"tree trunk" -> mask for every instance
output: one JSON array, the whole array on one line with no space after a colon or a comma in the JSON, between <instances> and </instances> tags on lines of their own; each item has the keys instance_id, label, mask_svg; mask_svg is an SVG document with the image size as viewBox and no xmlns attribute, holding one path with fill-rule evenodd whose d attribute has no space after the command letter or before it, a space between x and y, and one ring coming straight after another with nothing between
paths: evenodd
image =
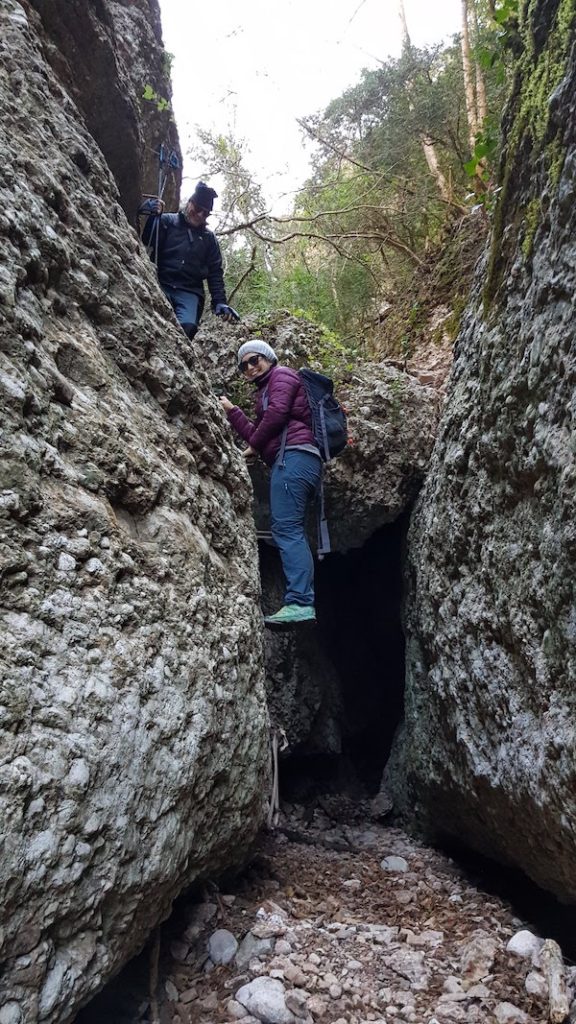
<instances>
[{"instance_id":1,"label":"tree trunk","mask_svg":"<svg viewBox=\"0 0 576 1024\"><path fill-rule=\"evenodd\" d=\"M398 0L398 11L400 19L402 32L402 52L404 53L410 51L411 47L411 41L408 30L406 15L405 13L404 0Z\"/></svg>"},{"instance_id":2,"label":"tree trunk","mask_svg":"<svg viewBox=\"0 0 576 1024\"><path fill-rule=\"evenodd\" d=\"M450 186L440 167L434 145L429 137L421 136L421 143L427 164L438 186L442 198L448 202L452 202L452 194Z\"/></svg>"},{"instance_id":3,"label":"tree trunk","mask_svg":"<svg viewBox=\"0 0 576 1024\"><path fill-rule=\"evenodd\" d=\"M483 71L476 57L474 61L475 65L477 117L478 125L481 129L488 114L488 108L485 81ZM474 40L475 46L478 46L480 39L480 27L477 4L474 1L473 6L475 34Z\"/></svg>"},{"instance_id":4,"label":"tree trunk","mask_svg":"<svg viewBox=\"0 0 576 1024\"><path fill-rule=\"evenodd\" d=\"M465 96L471 153L474 149L476 136L479 128L473 69L471 54L468 21L468 0L461 0L462 20L461 46L464 77Z\"/></svg>"}]
</instances>

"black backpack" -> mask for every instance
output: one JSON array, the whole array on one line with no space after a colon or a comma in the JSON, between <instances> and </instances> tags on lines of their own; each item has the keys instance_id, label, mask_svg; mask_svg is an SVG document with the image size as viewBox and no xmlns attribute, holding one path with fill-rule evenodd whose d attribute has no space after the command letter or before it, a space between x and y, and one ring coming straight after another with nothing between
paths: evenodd
<instances>
[{"instance_id":1,"label":"black backpack","mask_svg":"<svg viewBox=\"0 0 576 1024\"><path fill-rule=\"evenodd\" d=\"M312 427L315 440L319 448L323 461L328 462L342 452L348 443L347 419L345 411L333 394L333 381L325 375L303 367L298 371L305 389L312 417Z\"/></svg>"},{"instance_id":2,"label":"black backpack","mask_svg":"<svg viewBox=\"0 0 576 1024\"><path fill-rule=\"evenodd\" d=\"M348 443L347 420L345 411L333 394L333 381L325 375L302 367L298 372L306 392L312 418L312 431L324 462L328 462L342 452ZM325 511L323 476L319 487L318 532L318 545L317 554L320 561L331 550L328 526ZM286 427L282 434L279 458L283 460L288 428ZM263 395L263 410L268 408L267 386Z\"/></svg>"}]
</instances>

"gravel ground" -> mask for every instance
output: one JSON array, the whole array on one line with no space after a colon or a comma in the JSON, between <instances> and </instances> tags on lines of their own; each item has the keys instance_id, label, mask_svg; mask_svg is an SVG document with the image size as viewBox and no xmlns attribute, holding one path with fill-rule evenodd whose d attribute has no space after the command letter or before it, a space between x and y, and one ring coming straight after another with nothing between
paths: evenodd
<instances>
[{"instance_id":1,"label":"gravel ground","mask_svg":"<svg viewBox=\"0 0 576 1024\"><path fill-rule=\"evenodd\" d=\"M156 1001L142 1000L135 1021L165 1024L223 1024L230 1021L277 1024L359 1024L363 1022L427 1024L537 1024L550 1020L548 987L540 966L541 942L503 901L475 889L449 858L407 837L403 832L348 814L340 806L329 814L291 806L284 811L277 830L264 836L249 870L225 891L208 890L203 901L183 907L177 932L165 926L156 985L154 965L151 970ZM569 994L572 998L573 969L565 968Z\"/></svg>"}]
</instances>

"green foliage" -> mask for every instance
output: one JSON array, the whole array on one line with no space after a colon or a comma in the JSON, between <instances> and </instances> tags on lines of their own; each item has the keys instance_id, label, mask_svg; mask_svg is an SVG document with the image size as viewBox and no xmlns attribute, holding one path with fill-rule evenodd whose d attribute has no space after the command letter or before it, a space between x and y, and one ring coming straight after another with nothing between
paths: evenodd
<instances>
[{"instance_id":1,"label":"green foliage","mask_svg":"<svg viewBox=\"0 0 576 1024\"><path fill-rule=\"evenodd\" d=\"M495 215L487 279L484 291L484 307L487 314L498 291L521 234L524 255L529 257L537 224L537 211L535 202L526 209L526 199L520 196L519 182L532 174L539 182L539 190L542 195L549 185L557 186L566 153L562 122L551 117L550 97L564 78L572 47L576 13L573 0L559 0L541 46L535 52L534 5L526 4L520 30L524 45L518 64L518 84L509 113L509 125L501 193ZM518 203L522 208L514 219L511 211ZM526 153L530 162L526 166ZM530 220L526 225L526 212Z\"/></svg>"},{"instance_id":2,"label":"green foliage","mask_svg":"<svg viewBox=\"0 0 576 1024\"><path fill-rule=\"evenodd\" d=\"M496 157L499 151L499 130L493 118L489 117L485 119L481 132L476 137L475 145L470 160L463 165L468 176L472 178L478 177L483 181L488 182L491 177Z\"/></svg>"},{"instance_id":3,"label":"green foliage","mask_svg":"<svg viewBox=\"0 0 576 1024\"><path fill-rule=\"evenodd\" d=\"M157 93L149 83L145 85L142 95L142 99L155 103L156 109L160 112L171 110L171 106L169 100Z\"/></svg>"},{"instance_id":4,"label":"green foliage","mask_svg":"<svg viewBox=\"0 0 576 1024\"><path fill-rule=\"evenodd\" d=\"M230 135L200 132L194 154L207 176L218 176L221 211L217 230L224 257L228 288L241 312L262 313L274 307L302 313L326 332L318 361L332 376L337 362L345 366L361 348L369 355L364 339L382 335L379 323L381 306L395 311L385 322L391 325L392 349L407 358L426 335L435 284L442 296L439 301L454 310L454 331L460 318L463 299L495 194L493 183L500 145L497 127L510 68L517 0L497 0L495 20L490 19L485 0L474 1L473 58L484 74L489 113L470 153L460 44L457 38L447 45L420 49L408 46L400 58L383 61L376 69L363 72L359 81L330 103L326 110L302 121L304 133L316 143L312 174L297 198L292 215L279 221L267 215L261 187L249 169L250 157L245 142ZM470 214L470 201L482 208L472 227L473 243L452 229ZM437 277L429 270L432 253L443 269ZM445 239L454 241L449 259L442 258ZM464 270L460 258L461 246L466 248Z\"/></svg>"},{"instance_id":5,"label":"green foliage","mask_svg":"<svg viewBox=\"0 0 576 1024\"><path fill-rule=\"evenodd\" d=\"M388 381L388 388L390 395L390 420L396 426L400 425L401 418L403 397L406 391L406 385L404 380L399 377L394 377Z\"/></svg>"},{"instance_id":6,"label":"green foliage","mask_svg":"<svg viewBox=\"0 0 576 1024\"><path fill-rule=\"evenodd\" d=\"M173 63L175 58L174 54L166 50L164 50L162 54L162 69L164 74L168 79L171 76Z\"/></svg>"}]
</instances>

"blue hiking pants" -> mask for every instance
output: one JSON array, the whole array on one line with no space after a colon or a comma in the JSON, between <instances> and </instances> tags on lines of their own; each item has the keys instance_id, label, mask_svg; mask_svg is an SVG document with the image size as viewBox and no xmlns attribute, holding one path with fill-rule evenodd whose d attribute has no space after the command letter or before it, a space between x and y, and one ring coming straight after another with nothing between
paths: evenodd
<instances>
[{"instance_id":1,"label":"blue hiking pants","mask_svg":"<svg viewBox=\"0 0 576 1024\"><path fill-rule=\"evenodd\" d=\"M312 554L305 533L305 521L307 506L316 494L320 484L322 465L320 457L306 451L294 449L285 451L283 461L274 462L271 473L270 493L272 537L279 549L286 582L284 604L296 604L304 606L314 606L314 567Z\"/></svg>"},{"instance_id":2,"label":"blue hiking pants","mask_svg":"<svg viewBox=\"0 0 576 1024\"><path fill-rule=\"evenodd\" d=\"M166 285L161 285L163 291L173 307L177 319L188 337L192 339L197 331L204 307L204 298L192 292Z\"/></svg>"}]
</instances>

